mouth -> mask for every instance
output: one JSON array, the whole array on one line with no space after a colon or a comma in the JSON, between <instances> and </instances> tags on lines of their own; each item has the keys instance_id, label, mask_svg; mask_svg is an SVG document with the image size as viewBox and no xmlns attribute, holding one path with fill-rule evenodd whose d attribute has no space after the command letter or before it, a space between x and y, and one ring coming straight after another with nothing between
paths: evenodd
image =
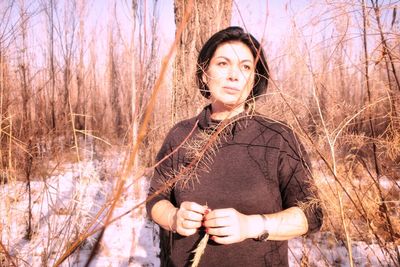
<instances>
[{"instance_id":1,"label":"mouth","mask_svg":"<svg viewBox=\"0 0 400 267\"><path fill-rule=\"evenodd\" d=\"M236 92L240 91L240 89L235 87L225 86L223 88L230 91L235 91Z\"/></svg>"}]
</instances>

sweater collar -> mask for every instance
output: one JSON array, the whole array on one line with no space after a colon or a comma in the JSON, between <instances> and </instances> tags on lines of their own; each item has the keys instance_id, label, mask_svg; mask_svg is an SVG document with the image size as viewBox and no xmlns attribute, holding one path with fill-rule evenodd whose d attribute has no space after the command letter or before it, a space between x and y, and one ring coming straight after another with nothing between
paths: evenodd
<instances>
[{"instance_id":1,"label":"sweater collar","mask_svg":"<svg viewBox=\"0 0 400 267\"><path fill-rule=\"evenodd\" d=\"M211 105L207 105L201 112L197 117L198 121L198 125L200 129L205 130L214 130L221 122L222 121L214 120L211 117L212 112L211 107ZM252 116L247 115L247 111L244 111L236 115L231 118L227 119L226 124L227 122L227 128L231 129L228 131L233 133L239 130L246 128L248 119Z\"/></svg>"}]
</instances>

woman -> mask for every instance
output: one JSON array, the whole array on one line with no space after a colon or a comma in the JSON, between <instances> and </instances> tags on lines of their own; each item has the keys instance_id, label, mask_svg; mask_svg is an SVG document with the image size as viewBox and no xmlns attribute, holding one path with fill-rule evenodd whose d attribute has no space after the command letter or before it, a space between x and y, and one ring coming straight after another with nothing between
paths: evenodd
<instances>
[{"instance_id":1,"label":"woman","mask_svg":"<svg viewBox=\"0 0 400 267\"><path fill-rule=\"evenodd\" d=\"M197 117L180 122L170 130L157 157L157 161L164 160L156 169L150 185L149 196L153 197L147 204L147 212L155 222L170 235L169 249L162 247L162 266L186 266L191 264L194 250L206 232L211 236L200 262L200 266L288 266L288 239L318 230L322 222L322 213L318 204L311 207L310 203L316 203L316 195L312 189L313 185L309 172L307 155L291 130L281 123L267 119L253 111L252 104L258 96L262 95L266 90L269 75L267 65L262 48L255 38L238 27L229 27L213 35L205 44L200 52L198 59L197 81L202 95L210 100L210 105L205 107Z\"/></svg>"}]
</instances>

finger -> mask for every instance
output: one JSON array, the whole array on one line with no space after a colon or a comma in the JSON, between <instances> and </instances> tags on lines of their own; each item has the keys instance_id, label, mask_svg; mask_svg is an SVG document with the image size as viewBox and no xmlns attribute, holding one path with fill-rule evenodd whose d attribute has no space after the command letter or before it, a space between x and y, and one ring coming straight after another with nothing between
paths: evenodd
<instances>
[{"instance_id":1,"label":"finger","mask_svg":"<svg viewBox=\"0 0 400 267\"><path fill-rule=\"evenodd\" d=\"M183 236L189 236L195 234L197 230L195 229L187 229L183 228L180 232L179 230L179 234Z\"/></svg>"},{"instance_id":2,"label":"finger","mask_svg":"<svg viewBox=\"0 0 400 267\"><path fill-rule=\"evenodd\" d=\"M221 227L219 228L206 228L206 232L211 235L213 236L224 237L232 235L233 229L230 227Z\"/></svg>"},{"instance_id":3,"label":"finger","mask_svg":"<svg viewBox=\"0 0 400 267\"><path fill-rule=\"evenodd\" d=\"M231 221L229 218L231 217L220 217L211 219L207 219L207 216L204 221L204 226L207 227L224 227L229 226L231 225Z\"/></svg>"},{"instance_id":4,"label":"finger","mask_svg":"<svg viewBox=\"0 0 400 267\"><path fill-rule=\"evenodd\" d=\"M196 221L201 222L203 219L203 215L192 211L184 210L182 212L181 210L180 217L181 217L186 220Z\"/></svg>"},{"instance_id":5,"label":"finger","mask_svg":"<svg viewBox=\"0 0 400 267\"><path fill-rule=\"evenodd\" d=\"M222 237L216 236L212 236L211 239L215 242L219 244L230 244L234 243L234 239L233 236L226 236Z\"/></svg>"},{"instance_id":6,"label":"finger","mask_svg":"<svg viewBox=\"0 0 400 267\"><path fill-rule=\"evenodd\" d=\"M204 214L204 213L207 208L208 207L206 207L194 202L188 202L186 201L181 204L181 207L187 210L199 213L200 214Z\"/></svg>"},{"instance_id":7,"label":"finger","mask_svg":"<svg viewBox=\"0 0 400 267\"><path fill-rule=\"evenodd\" d=\"M189 211L187 214L187 215L186 219L188 220L200 222L203 220L203 215L195 212Z\"/></svg>"},{"instance_id":8,"label":"finger","mask_svg":"<svg viewBox=\"0 0 400 267\"><path fill-rule=\"evenodd\" d=\"M199 222L188 220L183 220L182 223L181 222L183 228L190 229L196 229L200 227L201 227L201 222Z\"/></svg>"},{"instance_id":9,"label":"finger","mask_svg":"<svg viewBox=\"0 0 400 267\"><path fill-rule=\"evenodd\" d=\"M212 210L212 211L206 214L205 219L208 220L209 220L220 217L227 217L232 216L232 215L235 210L231 209L215 209L217 210Z\"/></svg>"}]
</instances>

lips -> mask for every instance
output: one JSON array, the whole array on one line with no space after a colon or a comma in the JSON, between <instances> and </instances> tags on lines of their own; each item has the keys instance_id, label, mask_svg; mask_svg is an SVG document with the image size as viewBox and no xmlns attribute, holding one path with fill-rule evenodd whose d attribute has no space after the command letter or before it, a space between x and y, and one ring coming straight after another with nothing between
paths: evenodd
<instances>
[{"instance_id":1,"label":"lips","mask_svg":"<svg viewBox=\"0 0 400 267\"><path fill-rule=\"evenodd\" d=\"M240 91L240 89L235 87L228 86L224 86L223 88L229 90L236 91Z\"/></svg>"}]
</instances>

